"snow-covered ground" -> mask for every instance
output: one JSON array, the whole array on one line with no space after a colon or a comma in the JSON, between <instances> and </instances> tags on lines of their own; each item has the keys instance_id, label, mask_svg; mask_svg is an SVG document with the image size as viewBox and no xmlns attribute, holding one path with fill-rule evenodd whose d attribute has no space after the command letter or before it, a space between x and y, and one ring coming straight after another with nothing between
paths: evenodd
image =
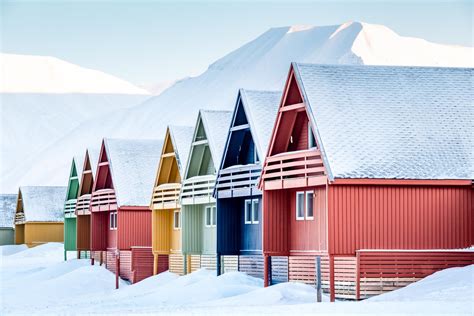
<instances>
[{"instance_id":1,"label":"snow-covered ground","mask_svg":"<svg viewBox=\"0 0 474 316\"><path fill-rule=\"evenodd\" d=\"M166 272L133 285L122 281L119 290L115 290L114 275L103 267L90 265L89 260L72 259L66 262L62 261L63 255L62 244L52 243L27 250L24 246L0 246L0 315L27 314L45 314L50 315L91 313L96 314L153 314L157 313L191 315L276 315L300 315L304 314L325 315L474 315L474 266L450 269L437 273L403 289L360 302L330 302L315 303L316 293L314 289L307 285L295 283L284 283L266 288L262 288L262 280L254 278L238 272L228 273L216 278L213 271L200 270L182 277Z\"/></svg>"}]
</instances>

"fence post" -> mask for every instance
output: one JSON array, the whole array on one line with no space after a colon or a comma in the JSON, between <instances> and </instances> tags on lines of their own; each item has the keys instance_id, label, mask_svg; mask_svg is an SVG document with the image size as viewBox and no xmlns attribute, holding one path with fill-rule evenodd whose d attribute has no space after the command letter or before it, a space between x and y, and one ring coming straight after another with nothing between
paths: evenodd
<instances>
[{"instance_id":1,"label":"fence post","mask_svg":"<svg viewBox=\"0 0 474 316\"><path fill-rule=\"evenodd\" d=\"M358 250L356 253L356 300L360 300L360 254Z\"/></svg>"},{"instance_id":2,"label":"fence post","mask_svg":"<svg viewBox=\"0 0 474 316\"><path fill-rule=\"evenodd\" d=\"M329 255L329 269L330 289L330 300L331 302L335 302L335 266L334 257L333 255Z\"/></svg>"},{"instance_id":3,"label":"fence post","mask_svg":"<svg viewBox=\"0 0 474 316\"><path fill-rule=\"evenodd\" d=\"M216 264L217 276L220 276L221 274L221 257L220 253L217 253L216 256Z\"/></svg>"},{"instance_id":4,"label":"fence post","mask_svg":"<svg viewBox=\"0 0 474 316\"><path fill-rule=\"evenodd\" d=\"M317 281L316 285L317 289L317 302L322 302L322 296L321 277L321 258L320 256L316 256L316 273Z\"/></svg>"}]
</instances>

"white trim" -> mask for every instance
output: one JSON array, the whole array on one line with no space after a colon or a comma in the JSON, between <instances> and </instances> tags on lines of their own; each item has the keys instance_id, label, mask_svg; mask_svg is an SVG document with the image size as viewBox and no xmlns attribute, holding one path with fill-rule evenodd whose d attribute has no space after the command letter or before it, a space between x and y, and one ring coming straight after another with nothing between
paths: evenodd
<instances>
[{"instance_id":1,"label":"white trim","mask_svg":"<svg viewBox=\"0 0 474 316\"><path fill-rule=\"evenodd\" d=\"M259 199L252 199L252 201L251 206L252 204L251 213L251 223L254 224L259 224L259 220L254 220L255 218L254 214L257 213L257 218L259 219L258 213L259 205ZM254 208L255 204L256 201L256 209Z\"/></svg>"},{"instance_id":2,"label":"white trim","mask_svg":"<svg viewBox=\"0 0 474 316\"><path fill-rule=\"evenodd\" d=\"M305 218L305 209L304 211L305 203L305 191L297 191L296 194L296 209L295 207L296 213L296 220L304 220ZM302 204L303 212L303 216L299 216L298 197L299 195L303 195L303 206Z\"/></svg>"},{"instance_id":3,"label":"white trim","mask_svg":"<svg viewBox=\"0 0 474 316\"><path fill-rule=\"evenodd\" d=\"M116 210L115 212L110 212L109 215L109 230L117 230L118 222L118 218Z\"/></svg>"},{"instance_id":4,"label":"white trim","mask_svg":"<svg viewBox=\"0 0 474 316\"><path fill-rule=\"evenodd\" d=\"M178 210L174 210L173 215L173 230L180 230L181 228L181 212ZM178 226L176 226L176 213L178 213Z\"/></svg>"},{"instance_id":5,"label":"white trim","mask_svg":"<svg viewBox=\"0 0 474 316\"><path fill-rule=\"evenodd\" d=\"M206 206L205 209L205 227L210 227L208 228L215 227L216 227L217 215L217 211L216 206ZM207 213L208 208L210 210L209 214L209 218L208 217L208 211ZM208 224L208 218L209 219L209 221L210 224ZM214 219L216 220L214 223Z\"/></svg>"},{"instance_id":6,"label":"white trim","mask_svg":"<svg viewBox=\"0 0 474 316\"><path fill-rule=\"evenodd\" d=\"M306 191L305 194L305 216L306 220L314 220L314 202L315 194L313 190L309 191ZM313 213L313 215L312 216L308 216L308 195L311 194L313 199L312 209Z\"/></svg>"},{"instance_id":7,"label":"white trim","mask_svg":"<svg viewBox=\"0 0 474 316\"><path fill-rule=\"evenodd\" d=\"M252 224L252 200L250 199L245 199L244 202L244 223L247 224ZM247 210L249 210L249 212L250 220L247 220ZM249 206L249 209L247 209L247 206Z\"/></svg>"}]
</instances>

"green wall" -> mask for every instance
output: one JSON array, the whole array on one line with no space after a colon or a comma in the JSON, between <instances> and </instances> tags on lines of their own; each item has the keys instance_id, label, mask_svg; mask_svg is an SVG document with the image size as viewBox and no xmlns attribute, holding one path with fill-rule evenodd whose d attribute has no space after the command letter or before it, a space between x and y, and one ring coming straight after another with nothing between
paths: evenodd
<instances>
[{"instance_id":1,"label":"green wall","mask_svg":"<svg viewBox=\"0 0 474 316\"><path fill-rule=\"evenodd\" d=\"M10 228L0 228L0 245L13 245L14 243L14 229Z\"/></svg>"},{"instance_id":2,"label":"green wall","mask_svg":"<svg viewBox=\"0 0 474 316\"><path fill-rule=\"evenodd\" d=\"M205 213L204 211L206 206L214 206L215 202L210 204L183 205L181 209L182 215L182 250L183 254L208 254L212 255L216 253L216 227L205 227Z\"/></svg>"},{"instance_id":3,"label":"green wall","mask_svg":"<svg viewBox=\"0 0 474 316\"><path fill-rule=\"evenodd\" d=\"M76 249L76 219L75 217L73 218L65 218L64 221L64 243L65 251L75 251Z\"/></svg>"}]
</instances>

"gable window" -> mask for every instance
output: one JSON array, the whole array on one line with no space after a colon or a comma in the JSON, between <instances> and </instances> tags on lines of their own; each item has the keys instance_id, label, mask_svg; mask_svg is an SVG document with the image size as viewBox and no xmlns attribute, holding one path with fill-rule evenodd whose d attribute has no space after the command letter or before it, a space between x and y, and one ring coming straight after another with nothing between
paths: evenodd
<instances>
[{"instance_id":1,"label":"gable window","mask_svg":"<svg viewBox=\"0 0 474 316\"><path fill-rule=\"evenodd\" d=\"M178 211L174 211L173 216L173 228L176 229L176 230L181 228L181 213Z\"/></svg>"},{"instance_id":2,"label":"gable window","mask_svg":"<svg viewBox=\"0 0 474 316\"><path fill-rule=\"evenodd\" d=\"M246 199L244 203L244 220L245 224L258 224L259 222L259 200L257 199Z\"/></svg>"},{"instance_id":3,"label":"gable window","mask_svg":"<svg viewBox=\"0 0 474 316\"><path fill-rule=\"evenodd\" d=\"M217 217L216 207L207 206L205 209L205 226L208 227L216 227Z\"/></svg>"},{"instance_id":4,"label":"gable window","mask_svg":"<svg viewBox=\"0 0 474 316\"><path fill-rule=\"evenodd\" d=\"M308 127L307 125L308 131L308 149L315 148L317 147L316 141L311 127L311 123L308 121Z\"/></svg>"},{"instance_id":5,"label":"gable window","mask_svg":"<svg viewBox=\"0 0 474 316\"><path fill-rule=\"evenodd\" d=\"M312 191L298 191L300 192L296 192L296 220L313 220L314 218L314 192Z\"/></svg>"},{"instance_id":6,"label":"gable window","mask_svg":"<svg viewBox=\"0 0 474 316\"><path fill-rule=\"evenodd\" d=\"M109 219L109 229L112 230L116 230L117 228L117 212L110 212Z\"/></svg>"}]
</instances>

